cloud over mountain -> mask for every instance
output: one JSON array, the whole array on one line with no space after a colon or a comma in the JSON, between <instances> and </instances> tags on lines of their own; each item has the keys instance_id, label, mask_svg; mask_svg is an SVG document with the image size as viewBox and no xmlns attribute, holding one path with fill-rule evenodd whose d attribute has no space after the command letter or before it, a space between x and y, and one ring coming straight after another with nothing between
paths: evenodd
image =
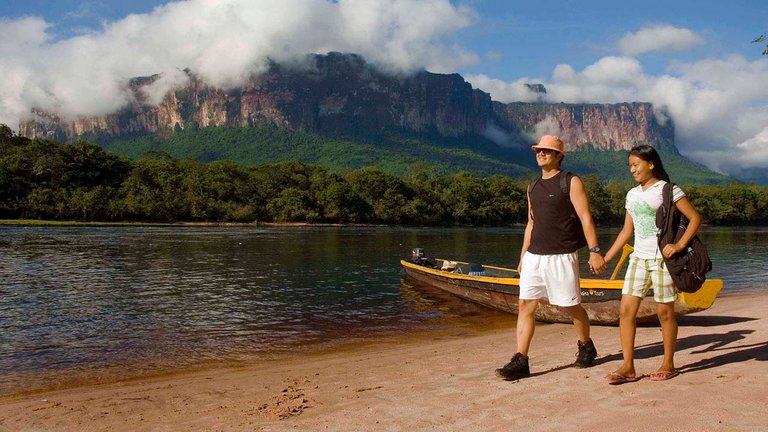
<instances>
[{"instance_id":1,"label":"cloud over mountain","mask_svg":"<svg viewBox=\"0 0 768 432\"><path fill-rule=\"evenodd\" d=\"M472 23L475 15L469 8L453 5L447 0L279 0L191 0L169 3L155 9L150 14L130 15L120 21L104 23L102 30L53 42L47 33L48 24L41 19L32 17L3 21L0 31L0 122L14 126L34 107L57 112L67 116L100 114L114 110L127 102L126 81L132 77L163 73L173 78L179 69L188 68L211 84L224 87L237 86L254 73L263 69L268 59L286 61L311 53L325 53L331 51L355 52L385 69L401 71L425 67L432 70L448 72L477 61L477 55L457 47L443 44L440 38Z\"/></svg>"},{"instance_id":2,"label":"cloud over mountain","mask_svg":"<svg viewBox=\"0 0 768 432\"><path fill-rule=\"evenodd\" d=\"M547 102L587 103L650 102L660 109L659 114L668 115L674 120L676 128L676 145L683 154L721 172L737 175L742 168L768 167L768 140L766 136L768 121L768 58L750 61L739 55L733 55L723 59L707 59L698 61L669 63L665 75L655 76L647 74L638 58L624 56L606 56L578 71L568 64L556 65L550 79L525 77L511 82L505 82L482 75L468 76L468 82L489 92L494 99L504 102L536 100L539 96L525 88L524 83L543 83L548 91L544 98Z\"/></svg>"}]
</instances>

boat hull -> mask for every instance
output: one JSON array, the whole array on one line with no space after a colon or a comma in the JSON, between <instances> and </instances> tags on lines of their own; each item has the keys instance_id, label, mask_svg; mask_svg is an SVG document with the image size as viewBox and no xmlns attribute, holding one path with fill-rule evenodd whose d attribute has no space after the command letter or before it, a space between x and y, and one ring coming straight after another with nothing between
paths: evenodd
<instances>
[{"instance_id":1,"label":"boat hull","mask_svg":"<svg viewBox=\"0 0 768 432\"><path fill-rule=\"evenodd\" d=\"M514 314L518 314L519 279L499 275L475 276L450 272L427 267L406 261L401 261L406 277L420 285L429 286L443 290L464 299L495 309ZM604 325L617 325L623 280L589 279L581 279L582 304L590 318L590 323ZM710 307L723 284L721 280L708 280L696 294L681 293L675 305L676 314L683 315L705 310ZM571 323L571 319L565 309L551 305L545 300L540 300L536 313L536 319L543 322ZM640 322L657 320L656 305L651 291L642 301L636 318Z\"/></svg>"}]
</instances>

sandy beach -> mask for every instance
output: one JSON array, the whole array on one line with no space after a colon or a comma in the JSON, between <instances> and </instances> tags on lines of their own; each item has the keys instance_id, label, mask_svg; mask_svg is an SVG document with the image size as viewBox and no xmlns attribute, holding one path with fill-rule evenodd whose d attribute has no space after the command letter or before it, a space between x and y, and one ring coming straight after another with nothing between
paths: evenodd
<instances>
[{"instance_id":1,"label":"sandy beach","mask_svg":"<svg viewBox=\"0 0 768 432\"><path fill-rule=\"evenodd\" d=\"M592 335L599 352L598 364L588 369L569 368L576 351L574 331L568 324L544 324L537 327L531 354L531 378L509 382L496 378L493 370L507 362L514 349L514 328L413 337L407 336L321 353L161 377L0 398L0 431L380 431L447 431L466 430L505 431L523 428L527 431L569 430L590 431L612 430L633 431L768 431L768 294L721 297L709 311L681 318L676 363L682 374L666 382L648 380L609 387L603 376L617 368L621 359L617 327L593 327ZM662 354L660 328L650 325L637 329L637 371L646 375L656 370Z\"/></svg>"}]
</instances>

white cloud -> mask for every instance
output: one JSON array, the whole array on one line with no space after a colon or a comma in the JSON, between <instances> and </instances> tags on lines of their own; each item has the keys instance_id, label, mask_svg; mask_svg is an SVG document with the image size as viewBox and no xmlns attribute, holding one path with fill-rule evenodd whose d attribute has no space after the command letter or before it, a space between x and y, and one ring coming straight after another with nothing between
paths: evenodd
<instances>
[{"instance_id":1,"label":"white cloud","mask_svg":"<svg viewBox=\"0 0 768 432\"><path fill-rule=\"evenodd\" d=\"M490 62L499 62L503 60L504 56L502 52L496 50L492 50L487 52L483 55L484 59Z\"/></svg>"},{"instance_id":2,"label":"white cloud","mask_svg":"<svg viewBox=\"0 0 768 432\"><path fill-rule=\"evenodd\" d=\"M675 27L670 25L657 25L644 28L634 33L629 33L625 35L618 41L617 45L620 53L624 55L634 56L648 52L656 51L669 52L677 52L689 50L697 45L704 43L704 39L694 32L688 29Z\"/></svg>"},{"instance_id":3,"label":"white cloud","mask_svg":"<svg viewBox=\"0 0 768 432\"><path fill-rule=\"evenodd\" d=\"M150 84L141 87L141 92L147 97L147 101L153 105L158 105L169 91L175 88L182 87L188 84L189 80L189 76L183 71L177 69L161 73L157 79Z\"/></svg>"},{"instance_id":4,"label":"white cloud","mask_svg":"<svg viewBox=\"0 0 768 432\"><path fill-rule=\"evenodd\" d=\"M546 86L549 95L548 99L557 102L599 102L612 103L637 101L636 90L637 86L643 86L645 80L642 67L636 59L623 57L604 57L597 62L586 67L581 73L577 73L570 65L558 64L553 73L553 83Z\"/></svg>"},{"instance_id":5,"label":"white cloud","mask_svg":"<svg viewBox=\"0 0 768 432\"><path fill-rule=\"evenodd\" d=\"M510 83L502 80L491 78L482 74L476 75L468 75L464 78L472 84L474 88L478 88L491 94L495 100L504 101L536 102L542 99L542 95L532 91L525 84L537 84L545 82L543 78L536 78L532 79L526 78L522 78Z\"/></svg>"},{"instance_id":6,"label":"white cloud","mask_svg":"<svg viewBox=\"0 0 768 432\"><path fill-rule=\"evenodd\" d=\"M727 172L736 175L745 169L759 169L764 170L768 165L768 125L754 136L744 141L727 148L710 149L703 151L694 151L695 156L702 152L704 156L714 160L715 167L723 172ZM766 120L767 116L762 119Z\"/></svg>"},{"instance_id":7,"label":"white cloud","mask_svg":"<svg viewBox=\"0 0 768 432\"><path fill-rule=\"evenodd\" d=\"M721 172L736 174L739 167L768 167L768 149L766 145L766 126L768 122L768 59L749 61L738 54L722 59L708 59L696 62L674 64L665 75L653 76L647 74L637 59L626 57L605 57L579 71L574 70L570 65L559 65L554 69L551 81L541 80L547 89L546 100L550 102L585 103L652 102L657 109L663 109L675 123L676 145L683 154ZM520 80L508 83L483 76L468 78L472 84L489 92L493 99L503 102L528 101L530 96L520 90Z\"/></svg>"},{"instance_id":8,"label":"white cloud","mask_svg":"<svg viewBox=\"0 0 768 432\"><path fill-rule=\"evenodd\" d=\"M514 137L513 137L506 131L493 124L488 124L485 130L483 135L498 145L504 147L516 147L518 142Z\"/></svg>"},{"instance_id":9,"label":"white cloud","mask_svg":"<svg viewBox=\"0 0 768 432\"><path fill-rule=\"evenodd\" d=\"M736 145L736 149L723 157L727 159L735 157L739 162L738 166L748 168L763 167L768 166L768 125L762 131L753 137L743 142Z\"/></svg>"},{"instance_id":10,"label":"white cloud","mask_svg":"<svg viewBox=\"0 0 768 432\"><path fill-rule=\"evenodd\" d=\"M562 130L558 122L554 118L548 117L543 120L537 123L534 127L532 132L528 134L528 137L531 141L536 142L544 135L553 135L558 136L562 135Z\"/></svg>"},{"instance_id":11,"label":"white cloud","mask_svg":"<svg viewBox=\"0 0 768 432\"><path fill-rule=\"evenodd\" d=\"M0 56L20 55L31 49L35 49L46 42L48 38L46 31L49 26L45 21L39 18L29 17L16 20L9 20L0 18Z\"/></svg>"},{"instance_id":12,"label":"white cloud","mask_svg":"<svg viewBox=\"0 0 768 432\"><path fill-rule=\"evenodd\" d=\"M210 84L227 87L239 85L253 73L263 70L268 58L280 61L293 59L308 53L353 52L384 68L397 71L425 68L437 72L453 72L459 68L478 61L476 54L440 42L441 38L471 24L476 18L474 11L446 0L189 0L172 2L157 8L148 14L131 15L119 21L105 24L102 30L51 43L47 32L49 25L39 17L0 21L0 122L13 127L34 107L58 112L67 117L105 113L115 110L131 99L125 87L129 78L163 73L164 80L156 85L154 95L179 77L174 71L189 68Z\"/></svg>"}]
</instances>

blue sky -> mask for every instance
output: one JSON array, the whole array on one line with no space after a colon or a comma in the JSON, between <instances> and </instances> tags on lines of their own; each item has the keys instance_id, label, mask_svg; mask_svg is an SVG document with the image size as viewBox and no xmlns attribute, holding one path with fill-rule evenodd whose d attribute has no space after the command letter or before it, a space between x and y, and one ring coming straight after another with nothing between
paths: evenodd
<instances>
[{"instance_id":1,"label":"blue sky","mask_svg":"<svg viewBox=\"0 0 768 432\"><path fill-rule=\"evenodd\" d=\"M502 102L533 99L522 84L535 81L546 85L550 101L607 103L650 101L676 122L676 142L682 153L726 174L768 168L768 57L761 54L764 45L751 43L753 38L768 31L768 3L762 0L625 2L594 0L571 1L403 0L228 0L151 1L0 0L0 122L15 128L33 107L54 110L70 116L96 114L116 109L127 101L123 82L132 76L160 73L167 78L154 89L158 96L185 79L177 70L189 67L215 85L235 86L263 65L264 58L289 58L305 52L350 51L360 53L371 62L393 70L427 69L436 72L459 72L471 83Z\"/></svg>"},{"instance_id":2,"label":"blue sky","mask_svg":"<svg viewBox=\"0 0 768 432\"><path fill-rule=\"evenodd\" d=\"M615 43L628 33L636 32L645 27L656 25L668 25L689 29L701 35L707 41L686 51L672 53L650 52L643 55L642 60L647 72L655 74L662 73L670 60L686 61L707 56L720 56L736 52L757 60L761 53L751 41L768 27L768 4L759 0L745 1L678 0L614 1L591 0L575 1L536 0L531 2L481 1L470 2L481 14L478 24L460 33L468 45L479 52L496 51L503 53L503 61L478 65L472 72L483 73L505 80L513 80L520 76L548 76L556 64L567 63L579 71L604 56L617 54Z\"/></svg>"}]
</instances>

